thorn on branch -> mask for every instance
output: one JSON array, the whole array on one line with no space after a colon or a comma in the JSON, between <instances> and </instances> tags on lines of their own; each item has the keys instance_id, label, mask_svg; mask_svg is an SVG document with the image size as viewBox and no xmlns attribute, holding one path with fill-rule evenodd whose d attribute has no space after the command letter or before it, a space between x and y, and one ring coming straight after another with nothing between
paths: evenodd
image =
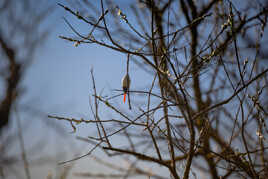
<instances>
[{"instance_id":1,"label":"thorn on branch","mask_svg":"<svg viewBox=\"0 0 268 179\"><path fill-rule=\"evenodd\" d=\"M59 3L56 3L60 6L63 7L66 11L70 11L71 13L71 11L68 7L63 5Z\"/></svg>"}]
</instances>

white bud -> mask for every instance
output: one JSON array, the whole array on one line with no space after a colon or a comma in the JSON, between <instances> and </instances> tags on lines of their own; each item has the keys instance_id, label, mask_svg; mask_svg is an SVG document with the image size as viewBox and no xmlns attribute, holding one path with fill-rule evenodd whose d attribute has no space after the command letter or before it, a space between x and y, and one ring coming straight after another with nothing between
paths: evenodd
<instances>
[{"instance_id":1,"label":"white bud","mask_svg":"<svg viewBox=\"0 0 268 179\"><path fill-rule=\"evenodd\" d=\"M75 48L76 47L81 43L78 41L76 41L74 44Z\"/></svg>"}]
</instances>

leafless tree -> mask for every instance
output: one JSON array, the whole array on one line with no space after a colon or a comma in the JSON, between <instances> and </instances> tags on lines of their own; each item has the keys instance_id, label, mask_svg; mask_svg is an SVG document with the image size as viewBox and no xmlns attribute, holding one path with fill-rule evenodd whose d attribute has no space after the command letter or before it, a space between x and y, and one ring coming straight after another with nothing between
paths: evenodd
<instances>
[{"instance_id":1,"label":"leafless tree","mask_svg":"<svg viewBox=\"0 0 268 179\"><path fill-rule=\"evenodd\" d=\"M149 84L144 84L144 89L138 91L135 85L130 87L132 110L122 110L116 101L121 93L114 96L104 97L96 88L97 82L92 72L92 102L91 107L92 119L87 120L53 116L48 117L70 122L73 129L80 124L95 125L96 131L86 138L78 138L93 145L92 149L82 157L90 155L97 161L119 172L119 174L95 173L76 173L77 176L96 178L126 178L141 175L153 178L199 178L203 175L213 178L265 178L268 174L267 142L268 132L267 124L268 104L268 80L267 76L268 68L267 62L268 56L266 44L267 38L266 30L268 10L268 2L263 0L224 1L220 0L147 0L131 1L128 7L117 4L109 0L102 0L97 4L92 1L84 0L59 5L83 23L88 24L91 30L84 32L74 26L65 18L65 22L74 33L75 37L60 36L60 38L73 42L75 46L86 44L96 44L124 54L123 64L130 59L130 78L134 78L131 71L132 65L137 65L153 76ZM91 152L98 148L102 149L108 156L133 156L128 158L129 166L125 167L103 161L101 156L93 156ZM159 166L168 169L169 173L165 175L153 169L149 171L142 167L141 160L150 167ZM109 110L113 112L113 116L109 118L103 116L99 113ZM115 144L118 139L128 141L123 145Z\"/></svg>"},{"instance_id":2,"label":"leafless tree","mask_svg":"<svg viewBox=\"0 0 268 179\"><path fill-rule=\"evenodd\" d=\"M21 84L29 67L37 56L36 52L44 43L46 38L49 33L49 27L43 24L53 9L47 2L43 1L21 0L0 0L0 22L1 20L0 30L0 101L0 178L16 177L19 178L31 178L31 162L35 162L42 167L42 163L48 163L48 161L52 161L50 156L45 156L46 160L45 162L41 150L47 142L43 140L42 142L32 145L32 147L26 146L26 141L31 141L27 138L22 136L28 132L29 127L33 124L28 120L24 120L27 112L31 119L44 119L44 113L35 108L31 108L31 103L27 106L19 104L19 102L29 87ZM13 130L15 127L16 131Z\"/></svg>"}]
</instances>

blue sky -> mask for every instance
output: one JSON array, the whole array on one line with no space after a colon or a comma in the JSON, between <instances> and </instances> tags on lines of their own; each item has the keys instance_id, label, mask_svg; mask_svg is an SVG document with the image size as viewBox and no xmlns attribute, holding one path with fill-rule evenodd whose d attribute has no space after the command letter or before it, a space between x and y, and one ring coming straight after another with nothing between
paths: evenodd
<instances>
[{"instance_id":1,"label":"blue sky","mask_svg":"<svg viewBox=\"0 0 268 179\"><path fill-rule=\"evenodd\" d=\"M46 115L54 115L72 118L73 117L78 118L92 119L89 103L89 98L92 94L92 88L90 76L90 69L93 68L98 92L103 91L103 95L118 94L113 90L121 88L121 78L126 74L126 56L106 48L95 45L82 44L76 47L71 43L59 38L59 35L73 37L74 35L72 31L64 21L62 17L64 17L78 30L84 32L87 26L60 7L50 2L55 7L55 11L47 19L43 26L44 28L48 28L51 32L42 47L38 49L35 55L35 59L26 74L22 84L26 91L19 102L21 106L25 107L30 106L30 108L41 112L41 120L28 114L22 116L23 120L32 122L30 128L23 133L25 142L26 149L30 149L35 143L44 143L42 154L35 154L36 158L47 153L53 157L59 153L66 153L66 156L60 156L60 161L55 160L55 164L40 168L30 166L31 172L34 178L44 178L51 171L55 177L55 171L58 162L71 159L76 155L81 155L87 153L91 146L76 140L74 136L81 136L85 137L95 132L94 125L87 125L83 124L79 125L75 134L69 134L72 129L69 123L47 118ZM131 88L133 90L143 89L154 78L130 61L130 75L132 83ZM77 171L88 171L88 168L104 169L99 166L98 167L87 158L78 161ZM48 124L52 120L57 124L62 126L64 131L64 136L58 138L57 131L50 129L54 124ZM122 0L116 1L125 14L128 10L127 1ZM112 113L103 108L100 112L100 116L106 119L111 118ZM123 104L123 98L119 96L116 104L122 109L128 110L127 104ZM113 138L116 144L123 144L123 141ZM93 154L99 154L104 157L103 152L97 151ZM132 95L132 103L139 102L137 98L133 99ZM133 19L132 15L127 17L129 20ZM59 1L66 5L66 1ZM32 156L30 152L29 156Z\"/></svg>"},{"instance_id":2,"label":"blue sky","mask_svg":"<svg viewBox=\"0 0 268 179\"><path fill-rule=\"evenodd\" d=\"M30 106L31 108L42 112L42 120L47 122L41 122L38 117L33 117L30 115L22 115L24 121L31 120L30 130L23 132L27 148L31 148L34 143L45 142L44 153L55 155L60 152L67 152L65 156L60 157L61 160L67 160L71 159L76 155L81 155L87 153L91 146L75 140L75 136L81 136L85 137L95 132L94 125L90 125L82 124L78 126L77 133L73 134L69 133L72 129L69 123L47 118L46 115L54 115L72 118L73 117L78 118L92 119L89 103L89 97L92 97L92 88L90 74L91 67L93 68L98 92L103 91L102 95L119 94L115 90L121 89L121 78L126 74L126 56L106 48L90 44L82 44L77 47L72 43L59 38L59 35L70 37L74 36L73 32L64 21L62 17L64 17L79 31L85 32L88 26L83 23L60 7L50 1L49 3L55 6L55 11L51 14L43 25L44 28L49 28L51 32L45 43L37 51L34 62L28 70L22 84L26 91L20 101L20 105L25 107ZM130 62L130 74L132 82L131 89L136 90L144 88L152 80L152 75L145 72L138 67L134 63ZM54 165L47 166L41 169L32 170L32 174L43 178L51 171L55 177L56 163L60 161L55 161ZM103 170L90 162L89 158L79 160L76 171L87 171L89 167ZM52 120L62 126L65 135L61 137L56 137L57 131L51 129L48 122ZM100 116L107 120L114 114L104 108L100 112ZM125 5L130 1L118 0L117 2L124 12L128 10ZM123 109L128 110L127 104L123 104L123 98L118 96L117 104ZM123 143L120 139L113 141L118 144ZM206 75L202 75L201 82L205 81ZM61 3L67 5L66 1L62 0ZM93 154L104 154L98 151ZM132 102L139 101L136 97ZM133 16L127 16L131 20ZM183 20L177 23L184 23Z\"/></svg>"},{"instance_id":3,"label":"blue sky","mask_svg":"<svg viewBox=\"0 0 268 179\"><path fill-rule=\"evenodd\" d=\"M35 110L41 111L43 116L42 120L54 120L46 118L46 115L50 114L59 116L92 119L89 108L89 98L92 94L91 89L90 69L93 68L98 92L103 89L103 94L119 93L112 90L116 89L121 89L121 78L125 75L126 69L126 56L108 49L95 45L84 44L74 47L74 44L61 39L57 36L62 35L73 36L71 29L67 26L62 17L66 17L78 30L86 27L60 7L55 4L56 8L54 12L48 18L44 25L44 28L50 27L51 32L45 43L38 49L33 62L26 74L22 84L26 91L19 102L21 106L27 107L28 106ZM21 115L24 121L30 120L32 125L27 132L23 132L26 149L30 149L36 141L37 144L41 140L46 143L44 147L46 150L43 154L48 153L53 155L61 151L68 151L67 155L60 158L66 160L70 159L77 154L77 148L80 154L86 153L91 146L75 141L74 150L66 149L69 145L73 145L71 140L78 135L86 137L95 130L85 125L80 125L76 134L68 134L72 129L68 122L56 121L56 123L61 125L65 131L65 137L55 138L56 132L52 130L43 122L36 117L32 118L27 115ZM142 87L146 81L152 77L133 64L130 64L130 72L133 89ZM32 175L45 178L49 171L55 174L56 162L55 164L41 169L30 167ZM128 106L122 103L122 97L118 97L118 102L122 107L127 109ZM111 114L102 109L101 116L106 117ZM80 162L90 162L84 159ZM80 165L79 169L83 170Z\"/></svg>"}]
</instances>

